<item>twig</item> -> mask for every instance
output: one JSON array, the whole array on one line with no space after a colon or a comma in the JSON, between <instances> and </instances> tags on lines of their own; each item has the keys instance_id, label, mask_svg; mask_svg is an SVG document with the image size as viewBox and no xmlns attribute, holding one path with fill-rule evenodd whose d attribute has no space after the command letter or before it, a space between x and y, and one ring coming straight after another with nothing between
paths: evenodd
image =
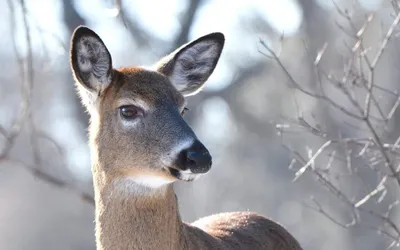
<instances>
[{"instance_id":1,"label":"twig","mask_svg":"<svg viewBox=\"0 0 400 250\"><path fill-rule=\"evenodd\" d=\"M317 157L324 151L324 149L331 145L332 141L329 140L321 146L315 154L310 159L306 164L295 173L295 178L293 179L293 183L294 182L306 171L308 167L312 165Z\"/></svg>"},{"instance_id":2,"label":"twig","mask_svg":"<svg viewBox=\"0 0 400 250\"><path fill-rule=\"evenodd\" d=\"M384 186L387 180L387 176L384 176L377 186L376 188L366 195L366 196L356 203L355 204L354 206L357 208L366 203L369 199L385 189L385 186Z\"/></svg>"},{"instance_id":3,"label":"twig","mask_svg":"<svg viewBox=\"0 0 400 250\"><path fill-rule=\"evenodd\" d=\"M2 134L7 138L6 145L0 153L0 160L6 157L9 152L12 148L15 139L20 133L28 112L29 98L29 94L26 90L26 77L24 67L24 63L22 58L17 48L17 44L14 32L16 26L15 21L15 17L16 19L14 4L12 0L7 0L8 5L10 12L10 22L12 34L11 34L14 53L15 53L17 62L19 67L22 84L21 85L22 101L21 99L20 109L17 116L13 122L12 127L8 133L2 126Z\"/></svg>"},{"instance_id":4,"label":"twig","mask_svg":"<svg viewBox=\"0 0 400 250\"><path fill-rule=\"evenodd\" d=\"M83 191L78 189L74 186L65 181L55 177L47 173L40 168L36 166L28 165L21 161L17 160L8 159L4 159L3 162L7 162L12 163L16 166L21 166L26 170L28 171L34 176L45 182L50 184L58 188L64 188L68 190L72 191L78 195L84 201L90 204L94 205L94 198L92 194Z\"/></svg>"},{"instance_id":5,"label":"twig","mask_svg":"<svg viewBox=\"0 0 400 250\"><path fill-rule=\"evenodd\" d=\"M374 84L374 70L380 59L389 41L392 37L395 27L399 24L400 20L400 12L396 17L388 31L386 36L381 45L375 57L369 67L370 71L368 82L368 90L365 101L365 109L364 116L368 116L370 107L370 102L372 93L372 89Z\"/></svg>"},{"instance_id":6,"label":"twig","mask_svg":"<svg viewBox=\"0 0 400 250\"><path fill-rule=\"evenodd\" d=\"M350 111L349 111L344 107L335 102L327 96L323 95L316 94L304 89L300 84L295 81L293 77L286 68L281 61L277 55L264 41L260 40L261 45L271 54L273 58L278 64L281 69L289 79L291 83L296 89L305 94L311 97L318 99L323 100L327 102L334 107L347 115L355 119L360 120L362 119L362 117L357 115Z\"/></svg>"},{"instance_id":7,"label":"twig","mask_svg":"<svg viewBox=\"0 0 400 250\"><path fill-rule=\"evenodd\" d=\"M17 116L9 132L4 127L0 125L0 133L6 140L6 145L0 153L0 162L10 162L16 165L21 165L33 175L46 182L54 186L62 188L68 188L76 191L81 198L85 201L94 204L93 197L89 194L78 190L67 182L57 178L49 174L41 168L41 158L39 148L38 139L43 138L51 142L56 148L58 153L62 156L63 152L62 148L49 136L45 133L36 129L33 120L31 107L32 99L32 92L34 85L33 53L32 49L31 32L27 18L28 16L26 5L24 0L18 0L22 11L23 19L23 26L25 34L25 40L27 48L27 53L26 60L23 60L17 49L15 34L15 11L14 2L10 0L7 1L11 15L11 26L14 52L15 52L20 71L20 75L22 79L21 90L22 95L20 109ZM29 136L34 154L34 164L30 166L21 161L9 159L8 155L14 144L15 140L20 133L23 125L28 125Z\"/></svg>"}]
</instances>

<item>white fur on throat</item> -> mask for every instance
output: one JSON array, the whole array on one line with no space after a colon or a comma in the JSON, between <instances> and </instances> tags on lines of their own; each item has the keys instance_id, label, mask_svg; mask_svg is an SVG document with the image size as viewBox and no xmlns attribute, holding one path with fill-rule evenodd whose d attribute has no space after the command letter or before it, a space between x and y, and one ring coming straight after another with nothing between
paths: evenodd
<instances>
[{"instance_id":1,"label":"white fur on throat","mask_svg":"<svg viewBox=\"0 0 400 250\"><path fill-rule=\"evenodd\" d=\"M159 188L163 186L173 182L173 180L172 179L160 176L148 175L138 175L140 176L130 177L130 181L131 180L138 185L143 186L149 188Z\"/></svg>"},{"instance_id":2,"label":"white fur on throat","mask_svg":"<svg viewBox=\"0 0 400 250\"><path fill-rule=\"evenodd\" d=\"M154 194L156 190L161 190L169 184L173 183L176 179L161 176L149 175L142 174L144 175L133 176L120 179L114 182L114 188L115 186L114 192L118 193L125 196L134 195L138 196L145 195L150 195ZM204 175L205 174L195 174L188 170L179 171L180 175L180 179L184 181L191 181L195 180Z\"/></svg>"},{"instance_id":3,"label":"white fur on throat","mask_svg":"<svg viewBox=\"0 0 400 250\"><path fill-rule=\"evenodd\" d=\"M132 196L130 195L139 196L146 196L154 194L156 190L161 190L169 184L175 181L171 178L163 177L162 176L148 175L142 174L144 175L133 176L129 177L125 177L114 182L114 189L113 193L116 193L123 196Z\"/></svg>"}]
</instances>

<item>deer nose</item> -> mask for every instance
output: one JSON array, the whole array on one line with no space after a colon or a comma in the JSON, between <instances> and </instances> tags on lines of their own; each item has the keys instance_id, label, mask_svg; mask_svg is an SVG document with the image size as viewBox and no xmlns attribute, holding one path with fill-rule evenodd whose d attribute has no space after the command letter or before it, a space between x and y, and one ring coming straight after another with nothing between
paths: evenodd
<instances>
[{"instance_id":1,"label":"deer nose","mask_svg":"<svg viewBox=\"0 0 400 250\"><path fill-rule=\"evenodd\" d=\"M209 171L211 167L212 163L212 158L209 152L204 146L202 143L197 140L196 141L187 151L186 156L188 164L188 168L190 169L192 173L205 173Z\"/></svg>"}]
</instances>

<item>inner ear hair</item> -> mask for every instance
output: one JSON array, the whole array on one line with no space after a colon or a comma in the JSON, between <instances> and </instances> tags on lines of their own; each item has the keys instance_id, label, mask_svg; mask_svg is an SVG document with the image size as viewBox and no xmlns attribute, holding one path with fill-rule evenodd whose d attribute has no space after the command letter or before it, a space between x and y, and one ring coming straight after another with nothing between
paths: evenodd
<instances>
[{"instance_id":1,"label":"inner ear hair","mask_svg":"<svg viewBox=\"0 0 400 250\"><path fill-rule=\"evenodd\" d=\"M211 33L182 46L162 59L156 64L157 70L167 76L175 87L179 91L185 96L189 96L195 94L200 91L204 84L213 72L221 55L224 45L225 39L223 33Z\"/></svg>"},{"instance_id":2,"label":"inner ear hair","mask_svg":"<svg viewBox=\"0 0 400 250\"><path fill-rule=\"evenodd\" d=\"M75 78L89 91L99 93L108 87L112 80L112 58L107 48L102 40L95 32L84 26L80 26L75 30L71 40L71 64Z\"/></svg>"}]
</instances>

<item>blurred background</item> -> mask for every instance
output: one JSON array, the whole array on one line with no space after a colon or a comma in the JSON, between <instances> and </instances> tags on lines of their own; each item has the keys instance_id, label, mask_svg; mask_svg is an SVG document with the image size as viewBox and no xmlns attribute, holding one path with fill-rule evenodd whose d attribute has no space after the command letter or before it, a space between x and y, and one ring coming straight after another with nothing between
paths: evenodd
<instances>
[{"instance_id":1,"label":"blurred background","mask_svg":"<svg viewBox=\"0 0 400 250\"><path fill-rule=\"evenodd\" d=\"M314 59L322 55L321 49L326 49L319 64L327 72L342 74L354 42L347 32L361 29L368 21L368 29L362 37L368 53L377 52L396 16L395 1L381 0L279 0L230 0L122 0L1 0L0 6L0 100L0 250L50 250L95 249L94 236L94 207L91 203L92 185L87 134L88 117L75 92L72 75L69 66L69 40L74 29L79 25L86 25L98 33L112 54L114 66L149 65L182 44L210 32L219 31L226 35L226 45L216 70L201 93L189 98L185 118L213 155L213 167L207 175L193 183L178 183L176 187L183 219L190 222L200 217L219 212L241 210L256 211L281 223L298 239L305 249L387 249L396 240L359 225L345 228L332 221L323 213L310 209L306 202L318 198L336 216L344 220L349 219L349 211L343 208L335 195L325 189L312 174L305 174L293 183L297 169L290 168L293 156L288 147L306 155L317 150L326 139L296 129L283 139L281 127L290 127L290 121L298 122L299 114L313 119L316 124L323 124L327 133L348 137L362 136L364 130L358 122L346 123L350 117L332 111L318 101L306 95L296 94L289 78L268 50L272 50L297 82L311 89L317 88ZM375 81L396 94L398 90L400 48L396 28L392 40L387 44L375 72ZM360 186L365 185L372 190L378 180L374 174L366 173L361 176L363 185L350 179L335 184L352 192L349 196L362 197ZM400 114L395 109L389 123L379 135L389 142L395 141L399 133ZM396 102L396 96L379 98L385 113ZM392 202L372 201L373 208L383 213ZM332 99L346 107L351 106L342 95L332 92ZM398 191L388 189L390 201L397 201ZM347 163L336 161L337 173ZM344 16L351 12L352 25ZM395 212L391 220L400 222Z\"/></svg>"}]
</instances>

